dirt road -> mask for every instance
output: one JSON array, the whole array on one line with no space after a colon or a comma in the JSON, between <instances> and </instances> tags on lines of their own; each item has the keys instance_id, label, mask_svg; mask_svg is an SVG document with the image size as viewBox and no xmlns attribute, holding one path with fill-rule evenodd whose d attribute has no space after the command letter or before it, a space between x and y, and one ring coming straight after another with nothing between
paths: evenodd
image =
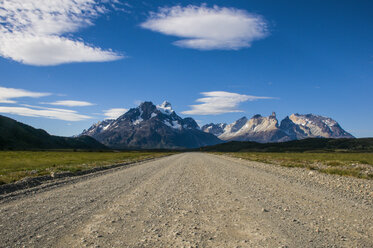
<instances>
[{"instance_id":1,"label":"dirt road","mask_svg":"<svg viewBox=\"0 0 373 248\"><path fill-rule=\"evenodd\" d=\"M116 170L98 176L86 178L29 194L4 199L0 201L0 247L6 247L373 247L373 185L372 181L321 174L298 168L287 168L202 153L184 153L137 165L130 168Z\"/></svg>"}]
</instances>

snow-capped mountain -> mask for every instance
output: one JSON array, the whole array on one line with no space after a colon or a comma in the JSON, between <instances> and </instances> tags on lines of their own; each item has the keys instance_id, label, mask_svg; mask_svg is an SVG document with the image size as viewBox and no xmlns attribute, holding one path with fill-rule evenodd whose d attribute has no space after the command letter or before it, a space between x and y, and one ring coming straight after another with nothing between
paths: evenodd
<instances>
[{"instance_id":1,"label":"snow-capped mountain","mask_svg":"<svg viewBox=\"0 0 373 248\"><path fill-rule=\"evenodd\" d=\"M145 102L136 108L133 108L115 120L105 120L91 126L88 130L84 130L82 135L87 135L92 137L104 144L113 148L192 148L222 143L215 135L201 131L194 119L190 118L184 118L179 117L168 102L164 102L160 105L155 105L151 102Z\"/></svg>"},{"instance_id":2,"label":"snow-capped mountain","mask_svg":"<svg viewBox=\"0 0 373 248\"><path fill-rule=\"evenodd\" d=\"M310 114L305 115L293 114L281 121L280 126L274 112L271 116L265 117L259 115L255 115L250 119L244 117L231 124L215 124L211 123L203 126L202 131L213 134L225 141L254 141L263 143L270 142L281 142L285 141L315 137L334 138L354 138L353 136L341 128L339 124L331 118Z\"/></svg>"}]
</instances>

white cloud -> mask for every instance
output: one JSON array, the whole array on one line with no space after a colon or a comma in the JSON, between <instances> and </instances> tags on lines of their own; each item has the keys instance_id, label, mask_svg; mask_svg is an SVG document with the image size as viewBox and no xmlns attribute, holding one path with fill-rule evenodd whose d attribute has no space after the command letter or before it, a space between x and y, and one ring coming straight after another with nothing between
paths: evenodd
<instances>
[{"instance_id":1,"label":"white cloud","mask_svg":"<svg viewBox=\"0 0 373 248\"><path fill-rule=\"evenodd\" d=\"M200 102L202 104L195 105L191 105L191 110L185 111L181 114L200 115L215 115L234 112L244 112L237 109L238 105L243 102L249 101L253 101L261 99L276 99L272 97L267 97L247 95L222 91L213 91L211 92L202 92L201 94L205 96L204 98L200 98L195 101Z\"/></svg>"},{"instance_id":2,"label":"white cloud","mask_svg":"<svg viewBox=\"0 0 373 248\"><path fill-rule=\"evenodd\" d=\"M87 44L80 40L74 40L62 35L78 31L80 28L93 25L93 19L106 12L105 4L97 0L7 0L5 1L0 1L0 56L14 60L25 64L45 66L76 62L89 62L110 61L123 58L124 57L109 50L104 50L100 48ZM103 2L110 2L110 0Z\"/></svg>"},{"instance_id":3,"label":"white cloud","mask_svg":"<svg viewBox=\"0 0 373 248\"><path fill-rule=\"evenodd\" d=\"M55 119L69 121L78 121L90 119L92 118L89 116L80 114L75 111L71 110L54 108L48 108L40 107L36 106L24 105L24 107L14 107L0 106L0 113L12 114L16 115L32 117L42 117L51 119Z\"/></svg>"},{"instance_id":4,"label":"white cloud","mask_svg":"<svg viewBox=\"0 0 373 248\"><path fill-rule=\"evenodd\" d=\"M106 116L106 119L116 119L120 116L127 112L128 110L129 109L121 108L114 108L104 111L104 115Z\"/></svg>"},{"instance_id":5,"label":"white cloud","mask_svg":"<svg viewBox=\"0 0 373 248\"><path fill-rule=\"evenodd\" d=\"M48 102L43 102L40 104L45 104L61 106L76 107L91 106L95 105L95 104L88 102L84 101L66 100L60 100L62 101Z\"/></svg>"},{"instance_id":6,"label":"white cloud","mask_svg":"<svg viewBox=\"0 0 373 248\"><path fill-rule=\"evenodd\" d=\"M30 65L45 66L57 65L65 63L82 62L100 62L116 60L122 58L122 57L109 50L105 51L100 48L89 46L80 41L76 41L54 35L46 36L38 36L23 34L6 34L0 38L0 55L6 58L10 58L18 62Z\"/></svg>"},{"instance_id":7,"label":"white cloud","mask_svg":"<svg viewBox=\"0 0 373 248\"><path fill-rule=\"evenodd\" d=\"M141 24L141 27L165 34L184 38L173 43L178 46L203 50L221 49L226 50L236 50L250 46L253 41L265 38L268 34L266 21L261 16L249 13L243 10L214 6L213 8L209 8L204 5L200 6L190 5L186 7L176 6L169 8L161 8L158 13L152 13L147 21Z\"/></svg>"},{"instance_id":8,"label":"white cloud","mask_svg":"<svg viewBox=\"0 0 373 248\"><path fill-rule=\"evenodd\" d=\"M11 99L18 98L27 97L36 98L51 95L50 93L45 93L28 91L23 89L8 88L4 87L0 87L0 103L15 103L17 102Z\"/></svg>"}]
</instances>

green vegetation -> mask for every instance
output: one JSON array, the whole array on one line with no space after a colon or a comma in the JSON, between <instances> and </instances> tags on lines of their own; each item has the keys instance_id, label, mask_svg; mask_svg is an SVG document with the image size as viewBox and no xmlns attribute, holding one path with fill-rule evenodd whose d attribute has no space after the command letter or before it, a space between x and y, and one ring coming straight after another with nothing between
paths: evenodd
<instances>
[{"instance_id":1,"label":"green vegetation","mask_svg":"<svg viewBox=\"0 0 373 248\"><path fill-rule=\"evenodd\" d=\"M130 152L89 152L57 151L0 151L0 184L10 183L26 177L32 177L51 174L57 172L74 172L91 169L97 167L107 166L115 164L135 161L164 156L172 153L160 152L138 152L134 151Z\"/></svg>"},{"instance_id":2,"label":"green vegetation","mask_svg":"<svg viewBox=\"0 0 373 248\"><path fill-rule=\"evenodd\" d=\"M373 138L344 139L337 139L315 138L309 138L307 139L290 141L286 142L272 143L267 143L245 142L234 141L220 144L212 146L204 147L200 149L201 151L222 152L331 152L335 151L340 152L373 152Z\"/></svg>"},{"instance_id":3,"label":"green vegetation","mask_svg":"<svg viewBox=\"0 0 373 248\"><path fill-rule=\"evenodd\" d=\"M226 154L230 156L255 161L280 165L286 167L298 167L307 168L311 170L317 170L324 173L355 177L369 179L373 179L373 153L338 153L334 152L330 153L322 152L324 153L280 153L258 152L238 152L234 153L217 153L220 154Z\"/></svg>"},{"instance_id":4,"label":"green vegetation","mask_svg":"<svg viewBox=\"0 0 373 248\"><path fill-rule=\"evenodd\" d=\"M307 168L311 170L317 170L324 173L356 177L360 178L373 179L373 138L343 139L311 138L291 141L286 142L274 143L241 142L235 141L201 148L200 151L215 152L222 154L228 154L231 156L262 162L280 165L286 167L296 167Z\"/></svg>"}]
</instances>

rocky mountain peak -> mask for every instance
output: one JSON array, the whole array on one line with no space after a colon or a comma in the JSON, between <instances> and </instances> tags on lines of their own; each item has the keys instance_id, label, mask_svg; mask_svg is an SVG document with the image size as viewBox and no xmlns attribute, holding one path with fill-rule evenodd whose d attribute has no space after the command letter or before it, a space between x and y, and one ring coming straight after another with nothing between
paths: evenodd
<instances>
[{"instance_id":1,"label":"rocky mountain peak","mask_svg":"<svg viewBox=\"0 0 373 248\"><path fill-rule=\"evenodd\" d=\"M302 135L306 137L314 137L337 138L353 138L353 136L341 128L339 124L334 120L328 117L318 115L310 114L303 115L299 114L292 114L289 118L294 124L298 125L299 129L303 131Z\"/></svg>"},{"instance_id":2,"label":"rocky mountain peak","mask_svg":"<svg viewBox=\"0 0 373 248\"><path fill-rule=\"evenodd\" d=\"M132 108L127 112L115 120L108 120L94 125L87 130L83 131L82 135L88 135L93 137L102 143L114 148L155 148L198 147L207 145L216 144L222 142L215 136L201 131L196 121L192 118L182 118L176 114L169 102L166 101L157 106L151 102L143 102L137 108Z\"/></svg>"},{"instance_id":3,"label":"rocky mountain peak","mask_svg":"<svg viewBox=\"0 0 373 248\"><path fill-rule=\"evenodd\" d=\"M157 109L163 113L166 114L171 114L175 112L172 108L171 103L170 103L166 101L165 100L162 104L158 105L157 104Z\"/></svg>"},{"instance_id":4,"label":"rocky mountain peak","mask_svg":"<svg viewBox=\"0 0 373 248\"><path fill-rule=\"evenodd\" d=\"M295 124L290 120L289 116L286 116L281 122L280 127L287 128Z\"/></svg>"},{"instance_id":5,"label":"rocky mountain peak","mask_svg":"<svg viewBox=\"0 0 373 248\"><path fill-rule=\"evenodd\" d=\"M202 126L201 130L205 132L213 134L218 137L219 136L224 133L224 129L228 126L227 125L226 123L220 123L216 124L212 123L210 123L203 126Z\"/></svg>"},{"instance_id":6,"label":"rocky mountain peak","mask_svg":"<svg viewBox=\"0 0 373 248\"><path fill-rule=\"evenodd\" d=\"M197 123L193 118L189 117L185 118L183 120L184 126L183 124L184 128L193 129L200 129L199 125Z\"/></svg>"},{"instance_id":7,"label":"rocky mountain peak","mask_svg":"<svg viewBox=\"0 0 373 248\"><path fill-rule=\"evenodd\" d=\"M245 117L243 117L239 119L238 120L231 124L231 127L229 124L231 132L234 132L239 130L240 129L247 123L248 119Z\"/></svg>"},{"instance_id":8,"label":"rocky mountain peak","mask_svg":"<svg viewBox=\"0 0 373 248\"><path fill-rule=\"evenodd\" d=\"M263 142L272 142L283 137L282 133L275 133L278 128L278 122L276 118L273 114L267 117L257 114L248 120L246 117L242 118L235 122L227 126L222 133L218 136L220 139L230 141L230 140L245 141L249 139L252 141Z\"/></svg>"},{"instance_id":9,"label":"rocky mountain peak","mask_svg":"<svg viewBox=\"0 0 373 248\"><path fill-rule=\"evenodd\" d=\"M147 120L151 118L152 118L152 114L156 112L157 109L155 105L151 102L144 102L140 104L140 106L136 109L140 110L138 112L139 118L144 119L142 120Z\"/></svg>"},{"instance_id":10,"label":"rocky mountain peak","mask_svg":"<svg viewBox=\"0 0 373 248\"><path fill-rule=\"evenodd\" d=\"M150 109L154 109L157 107L150 101L147 101L143 102L137 107L143 110Z\"/></svg>"},{"instance_id":11,"label":"rocky mountain peak","mask_svg":"<svg viewBox=\"0 0 373 248\"><path fill-rule=\"evenodd\" d=\"M255 115L249 120L248 125L248 129L252 130L253 131L260 132L260 131L276 129L278 125L278 122L276 116L272 113L273 114L267 117L264 117L260 115Z\"/></svg>"}]
</instances>

